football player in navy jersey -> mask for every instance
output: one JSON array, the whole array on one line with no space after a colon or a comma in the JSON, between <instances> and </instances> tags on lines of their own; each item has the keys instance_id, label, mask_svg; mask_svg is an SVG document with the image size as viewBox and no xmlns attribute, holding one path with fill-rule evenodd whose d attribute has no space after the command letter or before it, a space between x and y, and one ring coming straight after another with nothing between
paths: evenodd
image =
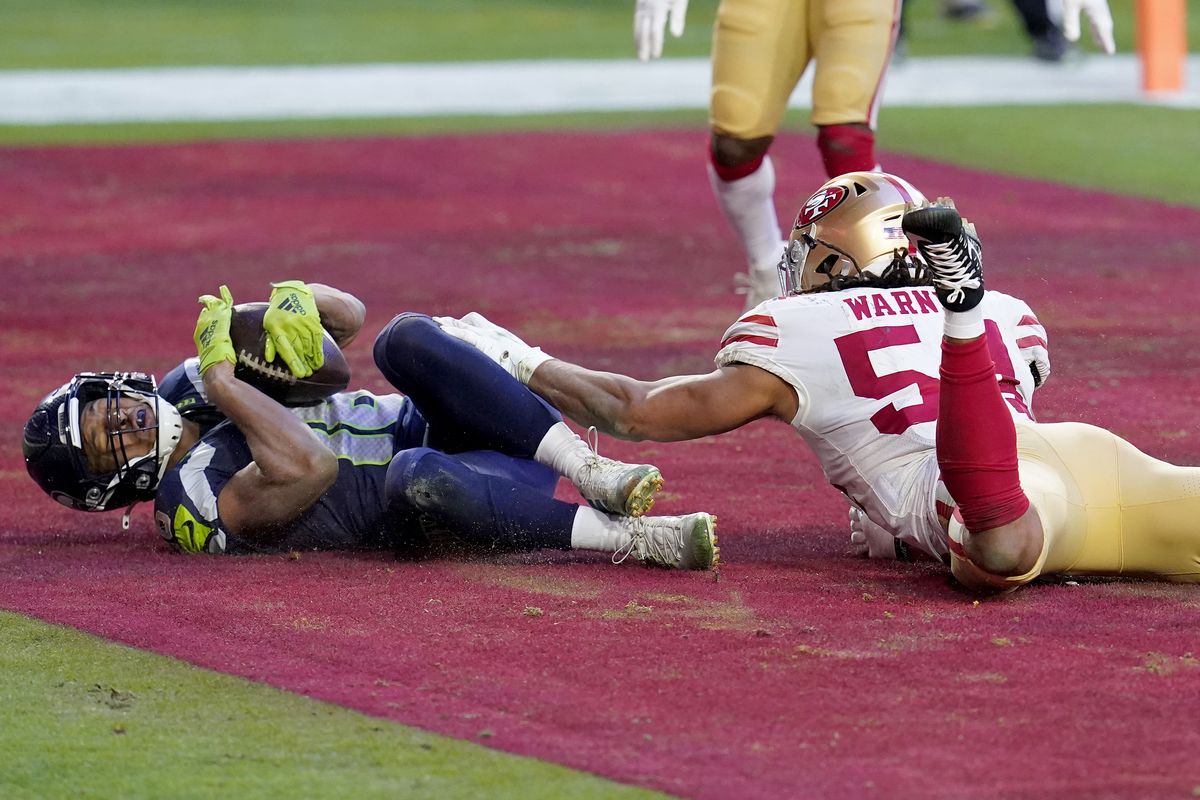
<instances>
[{"instance_id":1,"label":"football player in navy jersey","mask_svg":"<svg viewBox=\"0 0 1200 800\"><path fill-rule=\"evenodd\" d=\"M710 373L645 381L556 360L477 314L438 320L449 333L476 346L578 423L630 440L676 441L722 433L767 416L790 424L819 458L828 480L849 502L852 538L868 554L894 558L917 549L947 563L960 583L980 591L1010 590L1044 575L1129 575L1200 583L1200 468L1176 466L1150 457L1105 429L1078 423L1038 423L1032 414L1034 390L1051 374L1046 332L1026 302L984 287L980 244L975 230L946 198L931 204L914 186L894 175L870 172L841 175L825 183L801 208L779 267L785 293L745 312L727 331Z\"/></svg>"},{"instance_id":2,"label":"football player in navy jersey","mask_svg":"<svg viewBox=\"0 0 1200 800\"><path fill-rule=\"evenodd\" d=\"M154 500L156 521L165 539L186 552L237 553L316 549L391 549L407 553L492 549L590 549L670 568L709 569L719 561L713 517L705 512L669 517L645 516L663 479L656 468L602 458L566 425L556 411L477 350L446 334L427 316L407 312L392 319L374 342L375 363L400 394L377 395L364 391L341 392L316 405L289 409L235 376L230 326L233 300L225 286L219 296L204 295L195 334L198 356L170 372L160 387L151 376L137 373L81 373L41 401L26 425L23 446L28 472L43 490L63 504L86 511L128 510L137 502ZM312 305L308 318L320 320L316 330L303 330L304 320L263 318L271 345L298 376L320 367L321 325L344 348L363 325L364 307L355 297L327 286L288 281L272 292L288 291ZM552 497L560 474L570 479L590 505L565 503Z\"/></svg>"}]
</instances>

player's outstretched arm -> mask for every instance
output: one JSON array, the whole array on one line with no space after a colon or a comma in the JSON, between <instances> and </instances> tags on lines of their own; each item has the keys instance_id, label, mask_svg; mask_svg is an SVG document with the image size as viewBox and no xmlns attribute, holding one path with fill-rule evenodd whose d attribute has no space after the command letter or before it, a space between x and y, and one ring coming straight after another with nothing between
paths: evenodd
<instances>
[{"instance_id":1,"label":"player's outstretched arm","mask_svg":"<svg viewBox=\"0 0 1200 800\"><path fill-rule=\"evenodd\" d=\"M200 299L205 307L198 318L195 336L203 381L209 398L245 437L254 460L230 479L217 498L222 522L228 530L250 537L269 537L282 525L293 520L318 500L337 478L337 458L298 417L257 389L234 376L235 357L229 332L233 301L227 289L222 287L221 297L205 296Z\"/></svg>"},{"instance_id":2,"label":"player's outstretched arm","mask_svg":"<svg viewBox=\"0 0 1200 800\"><path fill-rule=\"evenodd\" d=\"M582 425L593 426L614 437L633 440L677 441L694 439L729 431L763 417L774 416L791 421L799 410L797 396L790 386L773 374L749 365L733 364L703 375L676 376L655 381L642 381L615 373L594 371L556 359L545 362L534 371L527 385L568 417Z\"/></svg>"},{"instance_id":3,"label":"player's outstretched arm","mask_svg":"<svg viewBox=\"0 0 1200 800\"><path fill-rule=\"evenodd\" d=\"M474 311L460 318L435 317L445 332L474 346L579 424L593 426L615 437L634 440L679 441L725 432L764 416L777 416L790 422L798 411L798 401L795 391L779 377L750 365L734 364L705 375L676 376L655 381L642 381L620 374L595 371L556 359Z\"/></svg>"}]
</instances>

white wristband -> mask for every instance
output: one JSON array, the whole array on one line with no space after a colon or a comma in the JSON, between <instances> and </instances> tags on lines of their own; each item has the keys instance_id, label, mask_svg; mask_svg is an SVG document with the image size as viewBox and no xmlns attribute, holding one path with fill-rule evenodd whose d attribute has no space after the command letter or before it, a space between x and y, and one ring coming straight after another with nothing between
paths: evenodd
<instances>
[{"instance_id":1,"label":"white wristband","mask_svg":"<svg viewBox=\"0 0 1200 800\"><path fill-rule=\"evenodd\" d=\"M534 371L545 362L555 358L535 347L522 356L520 360L514 363L514 375L523 384L528 384Z\"/></svg>"}]
</instances>

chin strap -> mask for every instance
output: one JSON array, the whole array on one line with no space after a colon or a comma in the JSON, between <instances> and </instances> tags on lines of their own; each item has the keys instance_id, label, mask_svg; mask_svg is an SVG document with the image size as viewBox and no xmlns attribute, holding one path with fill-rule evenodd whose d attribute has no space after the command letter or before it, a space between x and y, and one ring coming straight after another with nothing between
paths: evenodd
<instances>
[{"instance_id":1,"label":"chin strap","mask_svg":"<svg viewBox=\"0 0 1200 800\"><path fill-rule=\"evenodd\" d=\"M132 511L137 504L137 500L129 505L123 513L122 518L122 530L127 531L130 527Z\"/></svg>"}]
</instances>

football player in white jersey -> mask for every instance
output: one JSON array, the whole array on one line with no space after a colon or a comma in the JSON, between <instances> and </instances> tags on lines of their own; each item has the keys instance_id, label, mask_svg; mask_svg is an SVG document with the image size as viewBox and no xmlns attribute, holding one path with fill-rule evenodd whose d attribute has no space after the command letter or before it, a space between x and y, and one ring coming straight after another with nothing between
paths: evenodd
<instances>
[{"instance_id":1,"label":"football player in white jersey","mask_svg":"<svg viewBox=\"0 0 1200 800\"><path fill-rule=\"evenodd\" d=\"M481 349L571 418L620 438L674 441L721 433L770 415L793 426L817 455L829 480L849 500L853 535L870 554L891 556L913 547L949 564L959 581L978 590L1009 590L1044 574L1121 574L1200 581L1200 469L1168 465L1143 454L1108 431L1082 424L1041 424L1033 421L1033 393L1050 374L1046 332L1026 302L984 288L979 240L948 199L931 204L906 180L884 173L850 173L828 181L800 210L780 266L785 292L745 313L727 331L712 372L646 381L588 369L553 358L478 315L438 320L448 332Z\"/></svg>"}]
</instances>

